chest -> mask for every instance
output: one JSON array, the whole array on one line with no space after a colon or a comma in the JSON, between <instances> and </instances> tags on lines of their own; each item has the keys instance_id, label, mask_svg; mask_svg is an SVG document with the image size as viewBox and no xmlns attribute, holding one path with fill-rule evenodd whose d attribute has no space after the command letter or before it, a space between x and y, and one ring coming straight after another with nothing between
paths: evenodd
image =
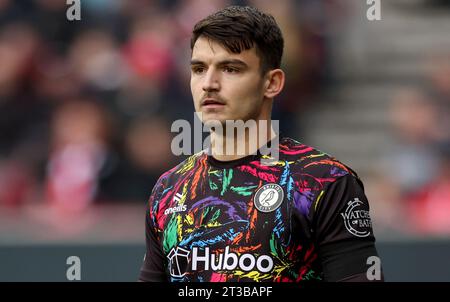
<instances>
[{"instance_id":1,"label":"chest","mask_svg":"<svg viewBox=\"0 0 450 302\"><path fill-rule=\"evenodd\" d=\"M283 174L282 170L277 173L265 173L231 169L211 170L196 181L195 177L187 178L173 186L165 198L165 203L158 207L159 226L163 233L163 247L166 252L170 251L173 246L180 245L190 248L197 246L223 249L227 246L235 245L249 249L261 248L267 250L276 246L286 246L291 243L293 232L292 212L295 204L294 199L297 195L292 177L288 174Z\"/></svg>"}]
</instances>

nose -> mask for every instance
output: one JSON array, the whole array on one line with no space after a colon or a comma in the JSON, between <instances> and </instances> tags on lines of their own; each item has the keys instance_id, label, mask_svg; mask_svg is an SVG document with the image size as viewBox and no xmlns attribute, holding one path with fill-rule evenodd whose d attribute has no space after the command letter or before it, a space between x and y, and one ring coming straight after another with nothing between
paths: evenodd
<instances>
[{"instance_id":1,"label":"nose","mask_svg":"<svg viewBox=\"0 0 450 302\"><path fill-rule=\"evenodd\" d=\"M210 68L207 72L204 78L203 85L202 89L206 92L218 91L220 90L220 86L219 79L217 73L212 69L214 68Z\"/></svg>"}]
</instances>

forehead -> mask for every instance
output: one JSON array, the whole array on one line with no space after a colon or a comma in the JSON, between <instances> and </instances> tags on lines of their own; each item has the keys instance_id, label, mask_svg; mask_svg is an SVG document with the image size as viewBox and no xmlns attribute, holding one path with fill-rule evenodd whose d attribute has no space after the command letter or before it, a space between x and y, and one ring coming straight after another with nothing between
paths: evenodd
<instances>
[{"instance_id":1,"label":"forehead","mask_svg":"<svg viewBox=\"0 0 450 302\"><path fill-rule=\"evenodd\" d=\"M233 53L216 41L200 36L195 43L192 52L192 60L198 60L208 64L213 64L222 61L226 60L237 59L242 61L246 63L249 67L259 68L259 58L257 55L255 47L247 50L241 51L241 53Z\"/></svg>"}]
</instances>

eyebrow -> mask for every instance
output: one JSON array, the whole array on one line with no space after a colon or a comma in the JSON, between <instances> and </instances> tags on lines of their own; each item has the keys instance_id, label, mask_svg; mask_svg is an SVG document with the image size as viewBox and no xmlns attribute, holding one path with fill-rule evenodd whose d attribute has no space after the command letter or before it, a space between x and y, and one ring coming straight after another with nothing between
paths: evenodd
<instances>
[{"instance_id":1,"label":"eyebrow","mask_svg":"<svg viewBox=\"0 0 450 302\"><path fill-rule=\"evenodd\" d=\"M231 59L227 60L219 61L217 65L221 66L231 64L235 65L239 65L243 67L248 67L248 65L244 62L240 60L236 59ZM206 65L206 63L200 60L194 60L191 60L191 66L196 65Z\"/></svg>"}]
</instances>

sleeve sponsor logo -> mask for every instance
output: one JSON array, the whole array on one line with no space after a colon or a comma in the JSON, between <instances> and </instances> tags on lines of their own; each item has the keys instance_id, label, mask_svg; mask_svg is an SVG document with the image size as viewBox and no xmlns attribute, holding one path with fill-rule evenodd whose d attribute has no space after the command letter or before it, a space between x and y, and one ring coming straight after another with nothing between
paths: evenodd
<instances>
[{"instance_id":1,"label":"sleeve sponsor logo","mask_svg":"<svg viewBox=\"0 0 450 302\"><path fill-rule=\"evenodd\" d=\"M355 198L347 203L347 207L344 213L340 213L344 221L344 225L348 232L355 236L360 237L366 237L370 235L372 226L371 219L369 213L369 211L364 208L364 203L357 198Z\"/></svg>"}]
</instances>

